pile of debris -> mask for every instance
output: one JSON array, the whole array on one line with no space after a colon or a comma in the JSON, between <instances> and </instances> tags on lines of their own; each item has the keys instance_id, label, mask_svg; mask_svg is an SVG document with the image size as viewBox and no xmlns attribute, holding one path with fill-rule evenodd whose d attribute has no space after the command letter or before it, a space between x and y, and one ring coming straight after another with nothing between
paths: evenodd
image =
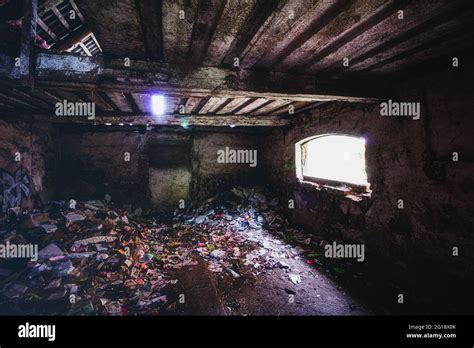
<instances>
[{"instance_id":1,"label":"pile of debris","mask_svg":"<svg viewBox=\"0 0 474 348\"><path fill-rule=\"evenodd\" d=\"M176 272L184 267L195 266L199 257L207 263L208 269L219 277L254 277L263 272L270 272L275 268L284 269L290 281L296 284L301 283L301 274L287 264L286 260L305 257L308 264L319 263L316 252L310 253L322 242L290 226L277 212L278 203L276 199L270 200L259 189L235 188L230 192L223 193L185 211L176 211L171 221L165 221L152 214L145 215L140 208L134 210L115 207L108 196L105 201L67 202L50 202L43 211L22 212L14 208L0 226L0 245L39 245L37 257L31 259L11 258L0 260L0 314L102 314L113 315L156 314L165 313L175 307L174 300L167 295L177 283Z\"/></svg>"}]
</instances>

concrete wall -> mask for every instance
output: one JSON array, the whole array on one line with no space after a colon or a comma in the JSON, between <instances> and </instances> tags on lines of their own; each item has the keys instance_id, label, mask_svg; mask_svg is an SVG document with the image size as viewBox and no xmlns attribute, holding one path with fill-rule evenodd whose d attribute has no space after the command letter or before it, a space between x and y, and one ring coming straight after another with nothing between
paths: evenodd
<instances>
[{"instance_id":1,"label":"concrete wall","mask_svg":"<svg viewBox=\"0 0 474 348\"><path fill-rule=\"evenodd\" d=\"M55 188L57 151L57 133L52 127L24 122L9 120L0 120L0 214L4 213L8 208L19 206L24 207L40 206L51 198ZM16 157L18 152L20 156Z\"/></svg>"},{"instance_id":2,"label":"concrete wall","mask_svg":"<svg viewBox=\"0 0 474 348\"><path fill-rule=\"evenodd\" d=\"M460 84L459 78L448 74L433 80L415 81L402 85L400 97L394 96L395 100L421 102L421 120L415 120L405 117L381 117L379 104L363 105L336 103L315 110L304 117L300 117L288 130L277 130L262 141L267 145L263 150L264 176L279 193L284 202L293 198L296 203L295 209L286 209L292 221L329 240L355 241L365 243L368 252L378 257L391 259L390 268L384 269L396 279L411 273L414 282L439 289L452 282L460 281L472 274L474 257L474 237L472 232L474 207L472 203L474 144L471 139L473 126L470 80ZM310 185L299 183L295 176L294 147L296 142L307 137L329 133L361 136L366 139L366 162L368 178L373 192L369 202L358 203L339 195L323 190L319 191ZM459 162L452 162L452 152L459 152ZM459 247L459 257L452 256L453 247ZM396 202L401 198L404 202L404 209L399 209Z\"/></svg>"}]
</instances>

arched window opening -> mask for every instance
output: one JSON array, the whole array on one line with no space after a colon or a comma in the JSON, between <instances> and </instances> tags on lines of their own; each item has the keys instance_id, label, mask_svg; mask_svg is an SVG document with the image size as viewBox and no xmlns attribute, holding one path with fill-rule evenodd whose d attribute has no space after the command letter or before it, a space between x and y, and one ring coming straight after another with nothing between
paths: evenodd
<instances>
[{"instance_id":1,"label":"arched window opening","mask_svg":"<svg viewBox=\"0 0 474 348\"><path fill-rule=\"evenodd\" d=\"M296 174L299 179L305 181L311 181L321 184L344 184L350 187L359 189L365 192L369 192L370 186L367 179L365 156L365 138L342 135L324 135L307 138L297 143L295 147L296 170Z\"/></svg>"}]
</instances>

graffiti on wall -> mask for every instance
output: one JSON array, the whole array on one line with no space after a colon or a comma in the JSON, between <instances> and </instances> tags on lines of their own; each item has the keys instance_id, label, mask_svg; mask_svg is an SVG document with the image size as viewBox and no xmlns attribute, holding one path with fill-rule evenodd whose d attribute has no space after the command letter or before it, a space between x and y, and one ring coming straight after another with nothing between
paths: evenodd
<instances>
[{"instance_id":1,"label":"graffiti on wall","mask_svg":"<svg viewBox=\"0 0 474 348\"><path fill-rule=\"evenodd\" d=\"M10 208L22 206L21 205L24 199L30 196L31 192L30 180L26 171L21 167L20 167L12 174L4 170L0 169L0 197L1 211L4 213Z\"/></svg>"}]
</instances>

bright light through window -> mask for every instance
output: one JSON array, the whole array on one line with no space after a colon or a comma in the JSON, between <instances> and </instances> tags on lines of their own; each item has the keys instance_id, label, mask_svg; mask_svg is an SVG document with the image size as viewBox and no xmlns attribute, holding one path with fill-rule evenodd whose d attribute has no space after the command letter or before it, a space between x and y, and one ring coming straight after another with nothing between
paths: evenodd
<instances>
[{"instance_id":1,"label":"bright light through window","mask_svg":"<svg viewBox=\"0 0 474 348\"><path fill-rule=\"evenodd\" d=\"M164 114L166 105L165 98L163 95L156 94L151 96L152 111L153 115L159 116Z\"/></svg>"},{"instance_id":2,"label":"bright light through window","mask_svg":"<svg viewBox=\"0 0 474 348\"><path fill-rule=\"evenodd\" d=\"M298 143L300 154L296 157L301 161L299 176L318 178L360 185L368 185L365 167L365 139L347 136L331 135L314 138L308 141Z\"/></svg>"}]
</instances>

